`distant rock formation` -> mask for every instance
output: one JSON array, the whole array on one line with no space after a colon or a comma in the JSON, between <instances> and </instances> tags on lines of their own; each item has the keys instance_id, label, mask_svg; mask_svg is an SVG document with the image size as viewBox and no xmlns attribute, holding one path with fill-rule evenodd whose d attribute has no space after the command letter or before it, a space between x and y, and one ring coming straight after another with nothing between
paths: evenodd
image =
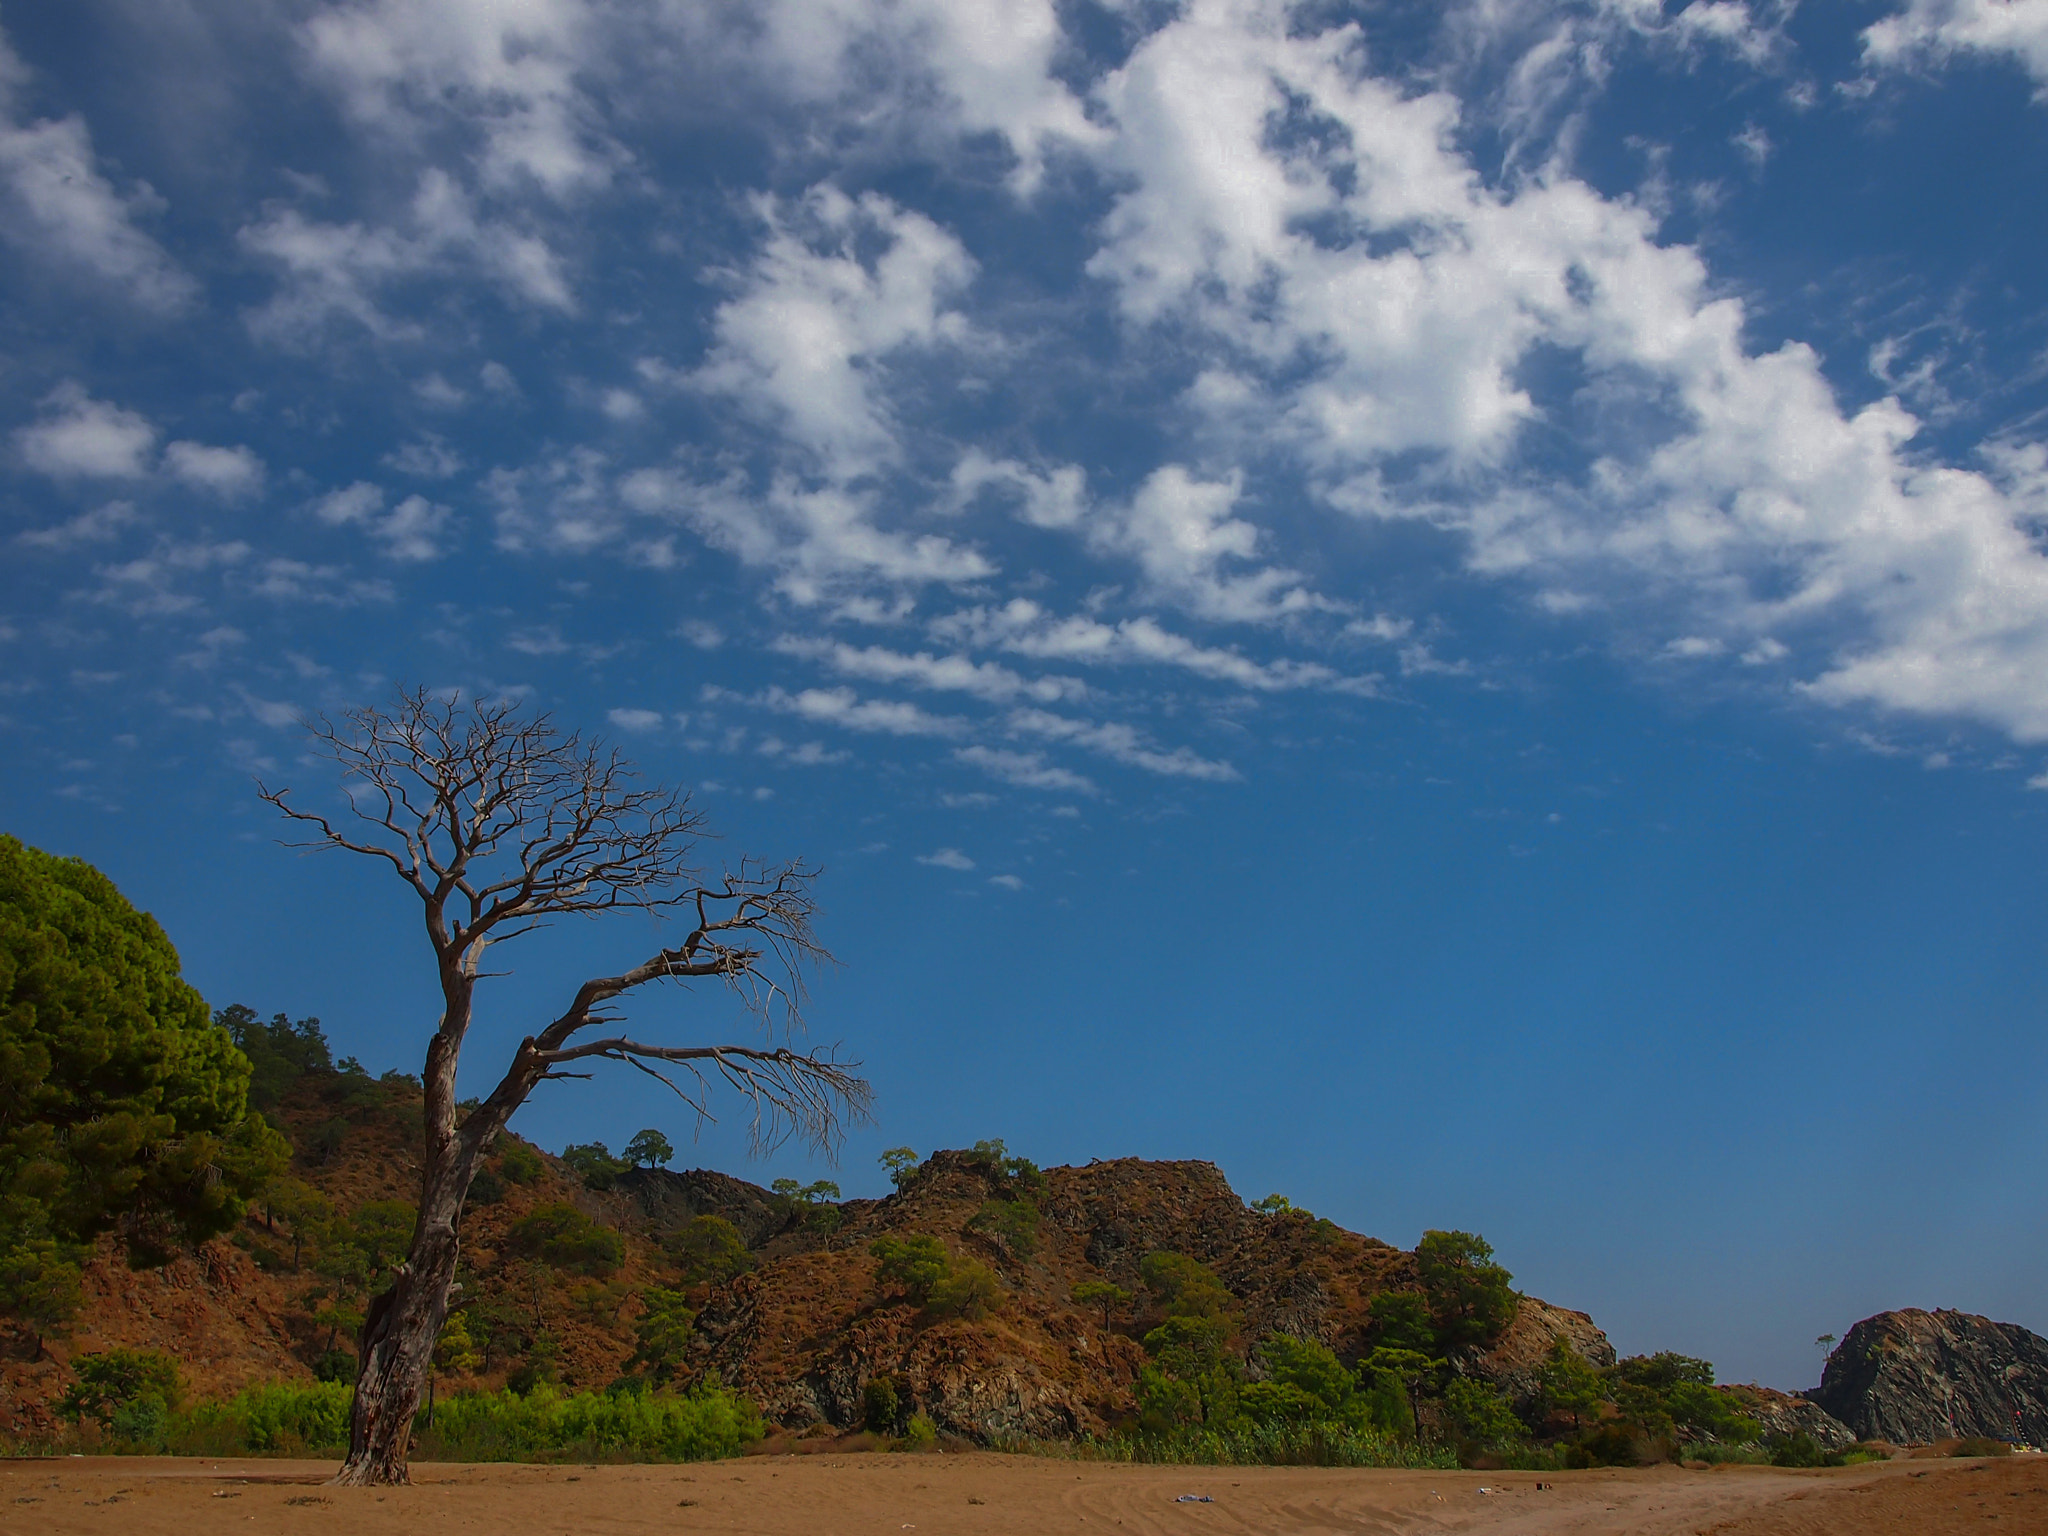
<instances>
[{"instance_id":1,"label":"distant rock formation","mask_svg":"<svg viewBox=\"0 0 2048 1536\"><path fill-rule=\"evenodd\" d=\"M1808 1396L1862 1438L1908 1444L1974 1436L2048 1444L2048 1341L2024 1328L1958 1312L1909 1309L1878 1314L1855 1324L1828 1360L1820 1387Z\"/></svg>"},{"instance_id":2,"label":"distant rock formation","mask_svg":"<svg viewBox=\"0 0 2048 1536\"><path fill-rule=\"evenodd\" d=\"M1541 1393L1540 1375L1555 1340L1561 1337L1586 1362L1598 1368L1614 1366L1618 1355L1605 1334L1585 1312L1560 1308L1533 1297L1523 1297L1508 1328L1489 1351L1468 1353L1452 1363L1455 1370L1493 1384L1519 1412L1535 1404Z\"/></svg>"},{"instance_id":3,"label":"distant rock formation","mask_svg":"<svg viewBox=\"0 0 2048 1536\"><path fill-rule=\"evenodd\" d=\"M1766 1441L1773 1443L1803 1432L1826 1450L1841 1450L1857 1442L1857 1434L1810 1398L1755 1385L1736 1385L1729 1389L1742 1405L1745 1413L1761 1424Z\"/></svg>"},{"instance_id":4,"label":"distant rock formation","mask_svg":"<svg viewBox=\"0 0 2048 1536\"><path fill-rule=\"evenodd\" d=\"M676 1172L661 1168L633 1168L619 1174L615 1188L632 1198L657 1232L673 1231L699 1215L719 1216L731 1223L751 1250L760 1248L791 1225L789 1202L778 1202L766 1189L720 1172L703 1169Z\"/></svg>"}]
</instances>

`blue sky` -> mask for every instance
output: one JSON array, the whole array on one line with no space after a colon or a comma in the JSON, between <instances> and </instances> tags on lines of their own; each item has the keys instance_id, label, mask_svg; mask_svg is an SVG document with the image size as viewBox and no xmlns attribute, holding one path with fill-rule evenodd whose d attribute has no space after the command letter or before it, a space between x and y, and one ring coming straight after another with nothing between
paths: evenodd
<instances>
[{"instance_id":1,"label":"blue sky","mask_svg":"<svg viewBox=\"0 0 2048 1536\"><path fill-rule=\"evenodd\" d=\"M372 1067L416 1066L434 995L403 893L371 871L285 853L251 775L334 794L294 723L413 683L522 700L618 739L652 775L689 785L733 852L814 857L837 970L819 979L811 1028L868 1063L879 1101L836 1173L850 1194L881 1191L876 1151L1000 1138L1045 1163L1131 1154L1215 1159L1248 1198L1270 1191L1403 1245L1432 1225L1481 1230L1531 1292L1592 1311L1626 1351L1675 1347L1783 1387L1814 1379L1813 1338L1888 1305L1961 1306L2047 1331L2042 908L2048 766L2048 6L2041 0L1384 4L1002 0L278 0L0 4L0 825L103 867L165 923L209 999L318 1016ZM541 936L488 1003L469 1082L586 973L637 957L652 935L629 922ZM686 1125L641 1080L555 1085L518 1122L544 1145ZM647 997L634 1017L681 1040L744 1027L711 995ZM738 1126L715 1124L685 1157L760 1177L829 1174L790 1152L749 1165Z\"/></svg>"}]
</instances>

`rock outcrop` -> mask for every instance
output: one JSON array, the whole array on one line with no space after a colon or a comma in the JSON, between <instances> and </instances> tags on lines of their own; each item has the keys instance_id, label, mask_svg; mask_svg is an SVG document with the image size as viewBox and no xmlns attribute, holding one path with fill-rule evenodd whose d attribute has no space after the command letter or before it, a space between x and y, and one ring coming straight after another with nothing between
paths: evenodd
<instances>
[{"instance_id":1,"label":"rock outcrop","mask_svg":"<svg viewBox=\"0 0 2048 1536\"><path fill-rule=\"evenodd\" d=\"M1857 1442L1857 1435L1810 1398L1754 1385L1736 1385L1728 1389L1741 1403L1745 1412L1762 1426L1766 1440L1773 1443L1803 1432L1826 1450L1840 1450Z\"/></svg>"},{"instance_id":2,"label":"rock outcrop","mask_svg":"<svg viewBox=\"0 0 2048 1536\"><path fill-rule=\"evenodd\" d=\"M2048 1444L2048 1341L2024 1328L1958 1312L1909 1309L1878 1314L1854 1325L1828 1360L1820 1387L1809 1396L1861 1438L1911 1445L1971 1435Z\"/></svg>"},{"instance_id":3,"label":"rock outcrop","mask_svg":"<svg viewBox=\"0 0 2048 1536\"><path fill-rule=\"evenodd\" d=\"M1603 1368L1615 1365L1618 1356L1610 1341L1587 1313L1560 1308L1533 1297L1523 1297L1519 1303L1513 1321L1491 1350L1453 1362L1461 1373L1492 1383L1519 1412L1531 1406L1540 1395L1539 1375L1556 1339L1561 1338L1590 1365Z\"/></svg>"}]
</instances>

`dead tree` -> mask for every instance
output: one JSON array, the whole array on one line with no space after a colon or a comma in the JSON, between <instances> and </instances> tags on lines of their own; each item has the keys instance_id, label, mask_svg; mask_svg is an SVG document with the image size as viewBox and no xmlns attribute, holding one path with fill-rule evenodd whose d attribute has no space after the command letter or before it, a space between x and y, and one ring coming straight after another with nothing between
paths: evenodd
<instances>
[{"instance_id":1,"label":"dead tree","mask_svg":"<svg viewBox=\"0 0 2048 1536\"><path fill-rule=\"evenodd\" d=\"M829 957L813 938L813 868L745 860L712 880L692 860L706 823L680 790L643 786L619 752L502 702L449 702L422 690L401 690L394 704L306 722L320 752L340 766L351 814L330 816L289 801L292 790L258 785L262 797L312 834L292 847L344 850L384 862L418 897L442 995L442 1015L428 1038L424 1066L424 1141L418 1226L392 1286L371 1304L361 1333L348 1456L335 1481L355 1485L407 1482L411 1430L451 1295L463 1201L482 1156L535 1087L604 1061L625 1063L662 1079L701 1120L709 1116L708 1093L722 1083L749 1103L756 1146L795 1136L829 1150L846 1119L864 1117L871 1093L853 1063L797 1048L807 968ZM622 972L585 981L560 1015L521 1042L496 1088L465 1114L456 1101L456 1071L488 951L564 915L592 916L623 909L680 917L679 941ZM764 1032L759 1045L662 1045L622 1031L614 1001L653 981L715 978L742 1002Z\"/></svg>"}]
</instances>

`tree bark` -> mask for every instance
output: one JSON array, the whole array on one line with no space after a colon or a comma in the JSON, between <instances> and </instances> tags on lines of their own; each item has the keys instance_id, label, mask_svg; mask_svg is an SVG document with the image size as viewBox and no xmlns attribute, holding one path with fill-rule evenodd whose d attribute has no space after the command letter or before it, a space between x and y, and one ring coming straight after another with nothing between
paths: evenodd
<instances>
[{"instance_id":1,"label":"tree bark","mask_svg":"<svg viewBox=\"0 0 2048 1536\"><path fill-rule=\"evenodd\" d=\"M413 1249L391 1288L371 1301L360 1338L358 1378L351 1412L350 1450L334 1482L345 1487L409 1483L408 1465L413 1427L437 1339L444 1323L459 1250L453 1220L432 1221L424 1209Z\"/></svg>"},{"instance_id":2,"label":"tree bark","mask_svg":"<svg viewBox=\"0 0 2048 1536\"><path fill-rule=\"evenodd\" d=\"M359 1340L359 1371L351 1412L349 1455L333 1481L344 1486L408 1484L411 1439L440 1332L445 1322L459 1254L459 1215L482 1148L492 1139L480 1125L456 1132L451 1115L428 1127L432 1151L423 1174L421 1210L412 1246L390 1289L371 1301ZM429 1105L448 1098L429 1089Z\"/></svg>"}]
</instances>

